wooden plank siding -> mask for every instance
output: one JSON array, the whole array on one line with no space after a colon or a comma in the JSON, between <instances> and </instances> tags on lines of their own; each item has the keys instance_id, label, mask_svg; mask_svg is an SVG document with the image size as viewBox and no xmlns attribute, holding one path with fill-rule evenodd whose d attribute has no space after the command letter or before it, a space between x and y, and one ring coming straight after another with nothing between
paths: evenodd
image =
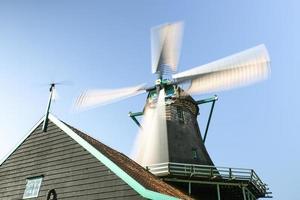
<instances>
[{"instance_id":1,"label":"wooden plank siding","mask_svg":"<svg viewBox=\"0 0 300 200\"><path fill-rule=\"evenodd\" d=\"M51 189L55 189L59 200L64 199L80 200L113 199L144 199L140 195L106 167L69 136L65 133L53 123L49 122L48 132L42 133L42 123L32 133L6 160L0 167L0 200L11 200L22 199L26 184L26 179L37 176L44 176L38 198L31 198L31 199L46 200L47 192Z\"/></svg>"}]
</instances>

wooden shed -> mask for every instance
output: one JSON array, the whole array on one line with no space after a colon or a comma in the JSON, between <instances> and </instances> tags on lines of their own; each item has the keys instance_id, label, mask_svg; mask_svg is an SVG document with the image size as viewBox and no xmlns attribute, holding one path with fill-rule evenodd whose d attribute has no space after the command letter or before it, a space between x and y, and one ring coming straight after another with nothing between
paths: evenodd
<instances>
[{"instance_id":1,"label":"wooden shed","mask_svg":"<svg viewBox=\"0 0 300 200\"><path fill-rule=\"evenodd\" d=\"M71 199L73 200L119 199L191 199L191 197L158 178L129 158L125 155L107 146L93 138L60 120L50 113L47 133L42 131L42 126L44 117L39 121L10 154L7 155L0 164L0 199L5 200L28 199L35 199L39 200L54 199L64 200Z\"/></svg>"}]
</instances>

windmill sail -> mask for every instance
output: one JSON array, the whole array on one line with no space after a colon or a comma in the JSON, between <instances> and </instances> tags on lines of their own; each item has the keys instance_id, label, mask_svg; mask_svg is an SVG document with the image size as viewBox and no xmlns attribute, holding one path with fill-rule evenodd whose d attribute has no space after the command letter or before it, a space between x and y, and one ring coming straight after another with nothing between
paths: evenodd
<instances>
[{"instance_id":1,"label":"windmill sail","mask_svg":"<svg viewBox=\"0 0 300 200\"><path fill-rule=\"evenodd\" d=\"M167 24L152 28L151 32L151 36L152 68L152 73L156 73L161 75L170 73L176 71L179 59L181 45L181 41L183 29L183 22L176 22L178 23Z\"/></svg>"},{"instance_id":2,"label":"windmill sail","mask_svg":"<svg viewBox=\"0 0 300 200\"><path fill-rule=\"evenodd\" d=\"M105 105L114 102L140 94L145 92L145 88L143 83L143 85L139 85L137 86L118 89L95 90L89 90L85 92L76 100L75 104L75 108L80 109L89 108L95 106Z\"/></svg>"},{"instance_id":3,"label":"windmill sail","mask_svg":"<svg viewBox=\"0 0 300 200\"><path fill-rule=\"evenodd\" d=\"M263 44L258 46L233 55L199 67L194 68L190 70L173 75L173 77L177 83L190 81L191 83L190 88L186 91L192 94L197 93L198 94L230 89L233 88L248 85L258 81L263 80L267 78L270 70L269 69L270 59L266 48Z\"/></svg>"},{"instance_id":4,"label":"windmill sail","mask_svg":"<svg viewBox=\"0 0 300 200\"><path fill-rule=\"evenodd\" d=\"M52 100L55 101L59 99L59 95L56 88L54 87L53 89Z\"/></svg>"},{"instance_id":5,"label":"windmill sail","mask_svg":"<svg viewBox=\"0 0 300 200\"><path fill-rule=\"evenodd\" d=\"M165 91L162 89L159 94L159 96L155 107L147 106L145 109L142 127L139 132L137 136L134 148L132 155L133 159L141 165L144 166L148 166L152 164L168 162L168 145L167 130L165 104Z\"/></svg>"}]
</instances>

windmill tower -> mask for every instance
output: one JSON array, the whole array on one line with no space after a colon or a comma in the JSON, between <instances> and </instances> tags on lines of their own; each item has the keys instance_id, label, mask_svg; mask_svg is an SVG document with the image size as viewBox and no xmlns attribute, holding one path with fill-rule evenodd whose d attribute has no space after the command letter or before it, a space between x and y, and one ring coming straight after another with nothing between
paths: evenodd
<instances>
[{"instance_id":1,"label":"windmill tower","mask_svg":"<svg viewBox=\"0 0 300 200\"><path fill-rule=\"evenodd\" d=\"M200 131L197 120L199 112L198 104L191 96L187 94L178 85L168 85L168 83L162 83L163 90L161 90L158 96L156 88L149 91L144 110L145 114L145 117L139 140L137 140L137 147L134 158L140 165L147 167L162 163L186 163L204 165L214 165L205 147ZM135 115L131 113L132 118Z\"/></svg>"},{"instance_id":2,"label":"windmill tower","mask_svg":"<svg viewBox=\"0 0 300 200\"><path fill-rule=\"evenodd\" d=\"M143 85L113 90L88 90L78 98L76 103L78 108L84 108L97 105L101 105L147 92L148 94L143 112L135 113L128 113L139 126L136 116L143 115L143 122L138 137L134 156L135 161L165 181L179 188L197 199L211 199L250 200L268 196L267 187L252 169L239 169L228 167L217 167L213 163L204 144L206 134L202 138L197 120L199 112L198 102L190 95L226 90L254 83L267 78L269 71L269 57L265 46L261 45L213 62L179 73L175 74L177 67L180 49L183 25L182 22L167 24L153 28L151 32L152 62L152 72L158 76L154 86L147 87ZM182 89L182 84L188 84L187 89ZM213 106L216 99L203 101L213 101Z\"/></svg>"}]
</instances>

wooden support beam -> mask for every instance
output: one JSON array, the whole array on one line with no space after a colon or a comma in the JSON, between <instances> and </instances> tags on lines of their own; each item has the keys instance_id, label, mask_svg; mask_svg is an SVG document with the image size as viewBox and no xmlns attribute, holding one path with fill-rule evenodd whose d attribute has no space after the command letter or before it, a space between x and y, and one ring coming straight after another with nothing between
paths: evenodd
<instances>
[{"instance_id":1,"label":"wooden support beam","mask_svg":"<svg viewBox=\"0 0 300 200\"><path fill-rule=\"evenodd\" d=\"M247 200L246 195L245 187L243 186L242 185L243 198L243 200Z\"/></svg>"},{"instance_id":2,"label":"wooden support beam","mask_svg":"<svg viewBox=\"0 0 300 200\"><path fill-rule=\"evenodd\" d=\"M220 189L220 187L218 183L217 186L217 192L218 200L221 200Z\"/></svg>"},{"instance_id":3,"label":"wooden support beam","mask_svg":"<svg viewBox=\"0 0 300 200\"><path fill-rule=\"evenodd\" d=\"M138 116L144 115L143 114L143 112L138 112L134 113L130 112L128 114L129 118L130 116L132 120L141 128L141 124L139 122L136 118Z\"/></svg>"}]
</instances>

